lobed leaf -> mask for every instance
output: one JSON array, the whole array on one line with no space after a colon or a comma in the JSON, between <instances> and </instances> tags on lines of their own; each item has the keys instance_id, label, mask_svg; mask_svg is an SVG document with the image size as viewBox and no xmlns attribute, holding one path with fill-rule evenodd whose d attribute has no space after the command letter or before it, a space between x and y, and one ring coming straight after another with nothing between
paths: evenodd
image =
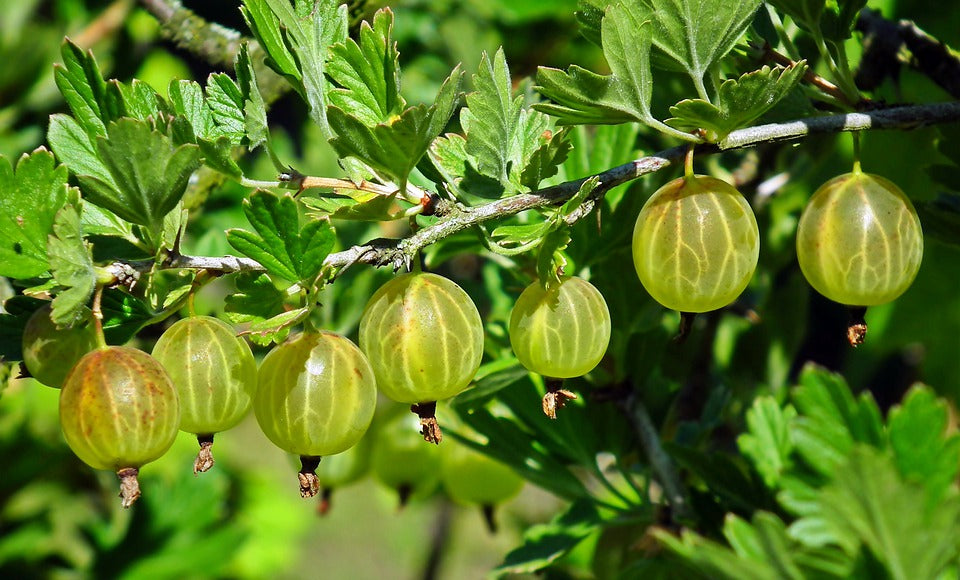
<instances>
[{"instance_id":1,"label":"lobed leaf","mask_svg":"<svg viewBox=\"0 0 960 580\"><path fill-rule=\"evenodd\" d=\"M362 120L335 106L329 107L327 115L331 126L337 135L331 143L340 155L354 157L388 178L397 182L401 191L405 189L408 177L435 138L441 133L452 115L457 104L462 73L457 66L441 87L432 106L420 105L406 109L400 115L386 123L380 123L372 127L366 125Z\"/></svg>"},{"instance_id":2,"label":"lobed leaf","mask_svg":"<svg viewBox=\"0 0 960 580\"><path fill-rule=\"evenodd\" d=\"M645 17L651 18L652 42L668 56L687 71L700 91L704 97L703 77L729 52L750 24L762 0L743 0L736 2L725 0L636 0L636 11L641 12L647 11Z\"/></svg>"},{"instance_id":3,"label":"lobed leaf","mask_svg":"<svg viewBox=\"0 0 960 580\"><path fill-rule=\"evenodd\" d=\"M80 201L75 191L71 198L56 214L52 229L52 234L48 237L47 246L50 268L56 283L60 288L52 304L51 320L59 326L70 326L81 319L84 307L92 295L97 280L90 251L83 238L80 223Z\"/></svg>"},{"instance_id":4,"label":"lobed leaf","mask_svg":"<svg viewBox=\"0 0 960 580\"><path fill-rule=\"evenodd\" d=\"M335 237L328 220L315 220L300 229L297 205L290 193L279 197L264 191L257 191L243 202L243 209L255 232L233 229L227 231L227 242L243 254L259 262L271 273L290 282L298 282L312 279L318 274L326 257L333 248Z\"/></svg>"},{"instance_id":5,"label":"lobed leaf","mask_svg":"<svg viewBox=\"0 0 960 580\"><path fill-rule=\"evenodd\" d=\"M746 415L747 432L738 436L737 443L740 451L749 458L767 486L775 489L782 473L790 468L792 463L790 457L793 450L793 444L789 437L790 422L796 417L796 410L791 406L781 407L773 397L761 397L756 399Z\"/></svg>"},{"instance_id":6,"label":"lobed leaf","mask_svg":"<svg viewBox=\"0 0 960 580\"><path fill-rule=\"evenodd\" d=\"M32 153L22 155L14 169L4 156L0 156L0 236L0 276L21 279L33 278L44 274L49 268L47 257L47 237L52 230L56 214L65 203L68 189L66 166L56 166L53 155L44 149L38 149Z\"/></svg>"},{"instance_id":7,"label":"lobed leaf","mask_svg":"<svg viewBox=\"0 0 960 580\"><path fill-rule=\"evenodd\" d=\"M461 112L461 121L466 133L466 152L472 159L475 168L483 174L507 184L512 166L517 164L517 150L521 143L518 129L523 103L522 96L513 97L510 72L501 46L492 58L484 51L481 57L478 73L472 76L476 91L466 95L467 108Z\"/></svg>"},{"instance_id":8,"label":"lobed leaf","mask_svg":"<svg viewBox=\"0 0 960 580\"><path fill-rule=\"evenodd\" d=\"M720 87L715 105L702 99L686 99L671 107L669 112L674 116L666 121L668 125L687 131L701 129L707 132L707 140L720 143L730 132L748 125L768 111L790 92L800 81L807 68L805 62L793 64L786 68L780 67L771 68L767 66L734 79L727 80Z\"/></svg>"},{"instance_id":9,"label":"lobed leaf","mask_svg":"<svg viewBox=\"0 0 960 580\"><path fill-rule=\"evenodd\" d=\"M122 116L122 104L116 99L116 95L108 96L106 84L92 53L84 50L69 40L65 40L61 47L61 55L63 59L63 65L55 65L54 76L56 84L81 128L92 138L106 133L106 123Z\"/></svg>"},{"instance_id":10,"label":"lobed leaf","mask_svg":"<svg viewBox=\"0 0 960 580\"><path fill-rule=\"evenodd\" d=\"M400 94L399 55L396 45L392 38L393 14L389 8L376 11L372 27L366 20L362 23L359 34L359 43L350 38L331 47L329 60L326 64L326 73L339 86L328 93L329 105L345 111L368 126L389 122L391 118L403 111L405 103Z\"/></svg>"},{"instance_id":11,"label":"lobed leaf","mask_svg":"<svg viewBox=\"0 0 960 580\"><path fill-rule=\"evenodd\" d=\"M78 174L79 179L87 200L113 212L127 221L159 230L166 215L175 208L184 194L189 177L201 164L200 150L196 145L186 144L175 147L170 138L153 128L146 122L126 118L109 124L106 137L97 137L97 152L112 179L106 180L97 175Z\"/></svg>"},{"instance_id":12,"label":"lobed leaf","mask_svg":"<svg viewBox=\"0 0 960 580\"><path fill-rule=\"evenodd\" d=\"M248 46L245 42L238 53L235 68L244 104L243 110L244 114L244 131L246 141L250 150L255 149L269 140L269 130L267 119L266 107L257 85L256 73L249 56Z\"/></svg>"},{"instance_id":13,"label":"lobed leaf","mask_svg":"<svg viewBox=\"0 0 960 580\"><path fill-rule=\"evenodd\" d=\"M232 323L237 324L266 320L284 311L285 294L277 288L268 275L261 272L246 272L238 275L235 279L236 291L225 298L225 304L224 309L227 317Z\"/></svg>"}]
</instances>

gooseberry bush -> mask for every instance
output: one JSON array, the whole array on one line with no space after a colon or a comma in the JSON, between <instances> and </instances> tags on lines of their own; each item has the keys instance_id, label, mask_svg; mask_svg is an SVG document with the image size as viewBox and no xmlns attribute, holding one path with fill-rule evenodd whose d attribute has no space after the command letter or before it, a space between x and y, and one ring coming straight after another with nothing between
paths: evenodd
<instances>
[{"instance_id":1,"label":"gooseberry bush","mask_svg":"<svg viewBox=\"0 0 960 580\"><path fill-rule=\"evenodd\" d=\"M859 0L653 0L457 3L242 0L233 32L211 24L173 0L144 0L105 59L86 35L64 38L44 92L16 76L0 77L0 105L20 93L0 127L19 131L0 143L0 215L0 432L4 477L0 479L0 571L20 578L49 563L99 576L132 575L167 553L169 574L263 577L283 572L276 563L256 571L174 551L187 545L204 554L289 538L236 511L298 491L293 484L263 492L236 474L262 461L248 450L213 467L212 441L249 440L250 430L299 464L298 483L306 512L335 513L334 491L368 479L390 489L401 506L441 499L480 508L493 531L493 508L535 485L557 498L558 514L517 531L519 517L500 518L519 543L500 559L495 575L555 571L574 577L944 578L960 571L960 444L953 418L960 389L960 139L956 52L959 8L947 7L929 35L892 7ZM88 490L117 489L84 466L117 475L130 528L107 533L105 501L57 526L35 524L30 506L49 505L52 523L62 504L29 496L30 481L52 481L66 470ZM210 75L157 82L146 61L131 79L122 53L152 26L158 42ZM173 446L179 430L200 443L189 481L142 480ZM55 434L38 444L35 414L14 412L39 391L58 399ZM19 547L66 528L85 547L17 559ZM130 3L117 2L96 19L98 34L113 35ZM414 545L440 551L449 526L439 524ZM11 34L0 54L28 53L25 33ZM24 25L31 8L0 7L4 22ZM20 130L41 111L45 133ZM57 497L81 493L64 484Z\"/></svg>"}]
</instances>

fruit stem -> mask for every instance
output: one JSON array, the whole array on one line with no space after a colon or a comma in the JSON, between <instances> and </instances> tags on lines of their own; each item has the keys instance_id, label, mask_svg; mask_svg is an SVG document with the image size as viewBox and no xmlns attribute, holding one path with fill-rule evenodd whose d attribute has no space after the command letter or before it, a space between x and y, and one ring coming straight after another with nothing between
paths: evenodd
<instances>
[{"instance_id":1,"label":"fruit stem","mask_svg":"<svg viewBox=\"0 0 960 580\"><path fill-rule=\"evenodd\" d=\"M861 132L859 131L852 132L853 144L853 168L852 173L857 174L862 173L861 164Z\"/></svg>"},{"instance_id":2,"label":"fruit stem","mask_svg":"<svg viewBox=\"0 0 960 580\"><path fill-rule=\"evenodd\" d=\"M492 534L496 534L498 530L495 511L495 506L492 504L483 504L481 507L482 512L488 531Z\"/></svg>"},{"instance_id":3,"label":"fruit stem","mask_svg":"<svg viewBox=\"0 0 960 580\"><path fill-rule=\"evenodd\" d=\"M431 401L411 405L410 410L420 418L421 434L426 442L438 444L442 441L442 432L436 417L436 401Z\"/></svg>"},{"instance_id":4,"label":"fruit stem","mask_svg":"<svg viewBox=\"0 0 960 580\"><path fill-rule=\"evenodd\" d=\"M865 342L867 331L867 324L865 320L866 307L848 307L848 318L847 337L851 346L855 348Z\"/></svg>"},{"instance_id":5,"label":"fruit stem","mask_svg":"<svg viewBox=\"0 0 960 580\"><path fill-rule=\"evenodd\" d=\"M197 438L200 448L194 464L194 475L196 476L201 472L205 472L212 468L215 462L212 452L212 448L214 440L214 434L198 434Z\"/></svg>"},{"instance_id":6,"label":"fruit stem","mask_svg":"<svg viewBox=\"0 0 960 580\"><path fill-rule=\"evenodd\" d=\"M678 334L674 338L675 342L679 344L684 343L689 336L693 326L696 317L696 313L685 312L681 312L680 315L681 316L678 330Z\"/></svg>"},{"instance_id":7,"label":"fruit stem","mask_svg":"<svg viewBox=\"0 0 960 580\"><path fill-rule=\"evenodd\" d=\"M141 492L138 477L138 468L123 468L116 472L120 480L120 490L119 497L123 498L121 504L123 508L129 508L141 496Z\"/></svg>"},{"instance_id":8,"label":"fruit stem","mask_svg":"<svg viewBox=\"0 0 960 580\"><path fill-rule=\"evenodd\" d=\"M332 499L333 487L325 487L321 490L320 499L317 506L317 514L320 516L326 516L331 508L332 504Z\"/></svg>"},{"instance_id":9,"label":"fruit stem","mask_svg":"<svg viewBox=\"0 0 960 580\"><path fill-rule=\"evenodd\" d=\"M92 311L94 319L94 326L95 336L98 348L107 348L107 344L104 335L102 322L103 316L101 306L102 294L104 289L103 285L97 284L94 294L93 300Z\"/></svg>"},{"instance_id":10,"label":"fruit stem","mask_svg":"<svg viewBox=\"0 0 960 580\"><path fill-rule=\"evenodd\" d=\"M563 379L544 377L546 388L546 392L542 400L542 408L545 415L551 419L556 419L556 411L564 407L569 400L574 400L578 398L576 394L568 390L562 388L563 384Z\"/></svg>"},{"instance_id":11,"label":"fruit stem","mask_svg":"<svg viewBox=\"0 0 960 580\"><path fill-rule=\"evenodd\" d=\"M319 480L315 472L321 460L321 457L313 456L300 456L301 468L298 474L301 497L308 498L316 496L320 490L320 485Z\"/></svg>"},{"instance_id":12,"label":"fruit stem","mask_svg":"<svg viewBox=\"0 0 960 580\"><path fill-rule=\"evenodd\" d=\"M692 144L690 144L685 155L684 162L684 176L689 179L694 177L693 162L694 148L696 147Z\"/></svg>"}]
</instances>

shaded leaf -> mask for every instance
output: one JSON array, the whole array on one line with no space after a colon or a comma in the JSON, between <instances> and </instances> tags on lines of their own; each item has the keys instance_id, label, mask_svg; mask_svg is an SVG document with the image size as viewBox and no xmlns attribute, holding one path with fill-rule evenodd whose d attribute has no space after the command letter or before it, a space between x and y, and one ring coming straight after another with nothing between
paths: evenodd
<instances>
[{"instance_id":1,"label":"shaded leaf","mask_svg":"<svg viewBox=\"0 0 960 580\"><path fill-rule=\"evenodd\" d=\"M504 563L492 572L496 575L533 573L546 567L570 551L601 525L601 519L592 503L585 500L573 502L566 511L557 515L550 523L531 526L524 534L523 544L506 555Z\"/></svg>"},{"instance_id":2,"label":"shaded leaf","mask_svg":"<svg viewBox=\"0 0 960 580\"><path fill-rule=\"evenodd\" d=\"M0 156L0 276L23 279L36 277L48 271L47 250L47 236L51 233L56 213L64 204L67 194L67 169L63 166L55 166L54 156L46 150L39 149L30 154L24 154L18 161L15 170L4 156Z\"/></svg>"},{"instance_id":3,"label":"shaded leaf","mask_svg":"<svg viewBox=\"0 0 960 580\"><path fill-rule=\"evenodd\" d=\"M47 244L47 252L53 277L60 289L53 300L51 318L57 326L70 326L82 318L83 309L93 293L96 277L90 251L83 239L80 224L79 201L75 195L57 212Z\"/></svg>"},{"instance_id":4,"label":"shaded leaf","mask_svg":"<svg viewBox=\"0 0 960 580\"><path fill-rule=\"evenodd\" d=\"M758 70L724 82L720 87L716 105L701 99L686 99L671 107L669 112L674 116L665 122L678 129L689 130L702 129L708 131L708 141L721 142L731 132L739 128L746 126L770 109L793 89L801 79L806 70L805 61L785 68L779 66L772 69L766 66Z\"/></svg>"},{"instance_id":5,"label":"shaded leaf","mask_svg":"<svg viewBox=\"0 0 960 580\"><path fill-rule=\"evenodd\" d=\"M107 127L107 138L98 137L97 152L114 181L108 183L96 176L80 174L79 179L87 200L113 212L125 220L154 229L159 228L164 217L177 206L184 193L190 176L200 166L200 151L196 145L185 144L175 148L169 137L151 127L145 122L132 119L121 119Z\"/></svg>"},{"instance_id":6,"label":"shaded leaf","mask_svg":"<svg viewBox=\"0 0 960 580\"><path fill-rule=\"evenodd\" d=\"M767 486L772 488L776 487L783 472L791 466L790 456L794 448L789 437L789 424L796 416L796 411L791 405L784 408L771 397L761 397L756 399L746 415L747 432L739 436L737 440L738 446L742 453L749 458Z\"/></svg>"},{"instance_id":7,"label":"shaded leaf","mask_svg":"<svg viewBox=\"0 0 960 580\"><path fill-rule=\"evenodd\" d=\"M224 310L228 319L235 324L239 324L268 319L283 311L285 294L276 287L268 275L261 272L246 272L238 275L235 280L236 291L225 298Z\"/></svg>"}]
</instances>

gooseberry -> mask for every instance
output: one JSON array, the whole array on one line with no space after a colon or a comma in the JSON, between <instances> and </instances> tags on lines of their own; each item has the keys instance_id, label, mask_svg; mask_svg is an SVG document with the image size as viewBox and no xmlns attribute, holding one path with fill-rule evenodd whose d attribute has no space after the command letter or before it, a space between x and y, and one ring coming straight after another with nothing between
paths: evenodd
<instances>
[{"instance_id":1,"label":"gooseberry","mask_svg":"<svg viewBox=\"0 0 960 580\"><path fill-rule=\"evenodd\" d=\"M356 444L368 429L372 419L376 402L376 384L373 371L360 349L348 339L335 333L310 331L302 333L272 349L262 361L258 375L258 385L253 405L256 418L264 434L278 447L301 458L302 468L300 473L301 493L302 497L312 497L320 490L315 471L320 457L342 452Z\"/></svg>"},{"instance_id":2,"label":"gooseberry","mask_svg":"<svg viewBox=\"0 0 960 580\"><path fill-rule=\"evenodd\" d=\"M416 419L408 415L397 415L384 423L376 432L371 459L371 471L375 478L387 487L397 491L401 507L412 497L426 497L438 486L440 475L440 449L431 445L424 445L420 436Z\"/></svg>"},{"instance_id":3,"label":"gooseberry","mask_svg":"<svg viewBox=\"0 0 960 580\"><path fill-rule=\"evenodd\" d=\"M211 448L214 434L232 428L249 412L257 384L257 365L250 348L244 340L236 336L232 327L219 319L207 316L193 316L178 321L165 331L154 347L152 354L167 370L178 392L181 410L180 430L197 435L202 447L194 466L194 473L206 471L214 464Z\"/></svg>"},{"instance_id":4,"label":"gooseberry","mask_svg":"<svg viewBox=\"0 0 960 580\"><path fill-rule=\"evenodd\" d=\"M129 347L111 346L96 349L82 357L68 374L60 394L59 413L62 431L68 445L81 460L95 469L114 470L121 479L122 507L128 507L141 495L137 478L140 467L162 456L172 445L178 432L180 416L177 392L163 366L147 353Z\"/></svg>"},{"instance_id":5,"label":"gooseberry","mask_svg":"<svg viewBox=\"0 0 960 580\"><path fill-rule=\"evenodd\" d=\"M48 303L32 314L25 327L22 339L23 362L30 374L41 383L50 387L61 388L68 373L81 357L98 346L92 312L87 311L80 321L68 328L59 328L51 319L52 305Z\"/></svg>"},{"instance_id":6,"label":"gooseberry","mask_svg":"<svg viewBox=\"0 0 960 580\"><path fill-rule=\"evenodd\" d=\"M437 444L441 437L433 412L433 402L455 396L468 386L478 369L483 352L483 325L476 307L466 292L449 279L430 273L409 273L395 277L379 288L368 301L359 325L359 345L369 359L381 391L388 397L399 402L414 404L416 412L421 415L424 438Z\"/></svg>"},{"instance_id":7,"label":"gooseberry","mask_svg":"<svg viewBox=\"0 0 960 580\"><path fill-rule=\"evenodd\" d=\"M665 307L685 313L700 313L718 309L734 301L747 286L757 265L759 254L759 231L755 217L748 203L734 187L721 180L708 176L691 175L675 179L659 189L647 200L636 221L632 244L634 264L641 283L654 299Z\"/></svg>"},{"instance_id":8,"label":"gooseberry","mask_svg":"<svg viewBox=\"0 0 960 580\"><path fill-rule=\"evenodd\" d=\"M511 313L509 328L511 346L522 365L530 371L552 378L567 378L581 376L592 370L599 363L606 351L611 335L611 321L608 308L602 294L591 284L580 277L562 277L559 282L546 290L539 281L530 285L522 292Z\"/></svg>"},{"instance_id":9,"label":"gooseberry","mask_svg":"<svg viewBox=\"0 0 960 580\"><path fill-rule=\"evenodd\" d=\"M911 285L919 270L923 253L923 239L920 221L911 202L900 188L885 178L860 171L854 171L829 180L816 191L802 213L797 230L797 255L802 272L813 288L829 299L846 305L863 307L886 303L898 297Z\"/></svg>"},{"instance_id":10,"label":"gooseberry","mask_svg":"<svg viewBox=\"0 0 960 580\"><path fill-rule=\"evenodd\" d=\"M467 505L476 505L482 508L488 528L495 532L494 506L510 499L519 493L525 481L510 467L463 444L445 445L441 455L441 480L446 493L456 502Z\"/></svg>"}]
</instances>

